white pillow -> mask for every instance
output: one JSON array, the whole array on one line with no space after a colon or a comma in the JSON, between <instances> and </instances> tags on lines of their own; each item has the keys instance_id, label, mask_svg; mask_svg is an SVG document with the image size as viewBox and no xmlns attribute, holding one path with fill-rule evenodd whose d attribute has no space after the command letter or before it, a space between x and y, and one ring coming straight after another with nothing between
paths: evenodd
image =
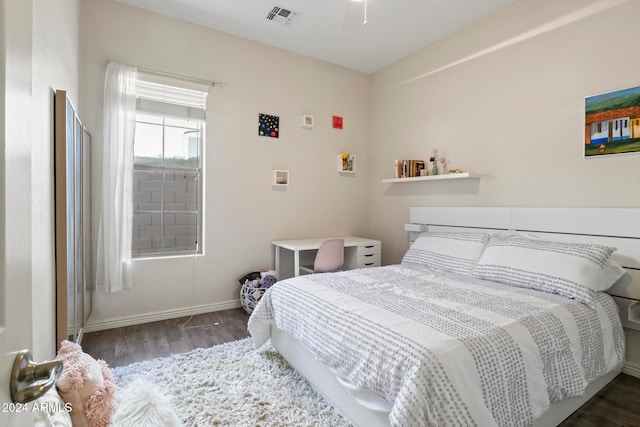
<instances>
[{"instance_id":1,"label":"white pillow","mask_svg":"<svg viewBox=\"0 0 640 427\"><path fill-rule=\"evenodd\" d=\"M601 282L594 285L593 290L596 291L605 291L612 287L626 272L623 268L614 261L608 258L607 264L604 269ZM546 236L542 237L539 235L533 233L518 231L514 231L509 234L502 235L502 237L519 237L536 240L545 240L562 241L566 243L571 243L558 239L550 238Z\"/></svg>"},{"instance_id":2,"label":"white pillow","mask_svg":"<svg viewBox=\"0 0 640 427\"><path fill-rule=\"evenodd\" d=\"M454 273L469 276L471 275L478 259L482 253L484 247L489 238L489 234L464 232L459 233L451 232L430 232L422 234L412 245L402 259L401 264L415 264L425 266L433 270Z\"/></svg>"},{"instance_id":3,"label":"white pillow","mask_svg":"<svg viewBox=\"0 0 640 427\"><path fill-rule=\"evenodd\" d=\"M612 287L626 272L622 266L618 265L614 260L609 259L604 269L603 274L603 279L598 289L593 290L600 291L605 291Z\"/></svg>"},{"instance_id":4,"label":"white pillow","mask_svg":"<svg viewBox=\"0 0 640 427\"><path fill-rule=\"evenodd\" d=\"M528 239L520 237L494 237L488 243L474 270L473 277L561 295L581 302L593 307L595 294L602 286L605 268L615 248L600 245Z\"/></svg>"}]
</instances>

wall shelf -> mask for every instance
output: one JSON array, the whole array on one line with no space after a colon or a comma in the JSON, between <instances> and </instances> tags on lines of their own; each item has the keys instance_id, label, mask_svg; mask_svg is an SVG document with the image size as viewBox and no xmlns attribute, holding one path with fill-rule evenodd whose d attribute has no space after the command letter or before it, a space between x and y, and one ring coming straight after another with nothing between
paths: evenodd
<instances>
[{"instance_id":1,"label":"wall shelf","mask_svg":"<svg viewBox=\"0 0 640 427\"><path fill-rule=\"evenodd\" d=\"M341 153L337 158L338 161L337 166L337 171L342 174L356 174L356 155L352 154L348 154L347 161L343 161Z\"/></svg>"},{"instance_id":2,"label":"wall shelf","mask_svg":"<svg viewBox=\"0 0 640 427\"><path fill-rule=\"evenodd\" d=\"M439 175L425 176L402 178L391 178L382 180L383 183L403 183L421 181L453 180L458 179L479 179L480 175L464 172L466 173L455 173Z\"/></svg>"},{"instance_id":3,"label":"wall shelf","mask_svg":"<svg viewBox=\"0 0 640 427\"><path fill-rule=\"evenodd\" d=\"M289 171L287 170L273 170L272 179L272 186L285 187L289 185Z\"/></svg>"}]
</instances>

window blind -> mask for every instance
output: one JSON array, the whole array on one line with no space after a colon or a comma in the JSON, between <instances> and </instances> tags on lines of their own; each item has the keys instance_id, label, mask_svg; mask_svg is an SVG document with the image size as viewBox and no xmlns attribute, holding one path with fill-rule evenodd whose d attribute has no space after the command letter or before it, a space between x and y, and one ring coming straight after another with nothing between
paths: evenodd
<instances>
[{"instance_id":1,"label":"window blind","mask_svg":"<svg viewBox=\"0 0 640 427\"><path fill-rule=\"evenodd\" d=\"M194 82L138 71L137 84L137 109L149 113L204 120L205 118L206 102L209 86Z\"/></svg>"}]
</instances>

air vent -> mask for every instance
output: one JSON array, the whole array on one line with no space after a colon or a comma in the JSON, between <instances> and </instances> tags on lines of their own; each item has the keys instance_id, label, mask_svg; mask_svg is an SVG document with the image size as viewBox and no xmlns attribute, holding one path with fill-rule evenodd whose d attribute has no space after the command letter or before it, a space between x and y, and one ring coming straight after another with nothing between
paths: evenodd
<instances>
[{"instance_id":1,"label":"air vent","mask_svg":"<svg viewBox=\"0 0 640 427\"><path fill-rule=\"evenodd\" d=\"M294 19L300 15L300 13L286 9L280 6L276 5L267 13L266 19L273 22L276 22L282 25L287 25L291 24Z\"/></svg>"}]
</instances>

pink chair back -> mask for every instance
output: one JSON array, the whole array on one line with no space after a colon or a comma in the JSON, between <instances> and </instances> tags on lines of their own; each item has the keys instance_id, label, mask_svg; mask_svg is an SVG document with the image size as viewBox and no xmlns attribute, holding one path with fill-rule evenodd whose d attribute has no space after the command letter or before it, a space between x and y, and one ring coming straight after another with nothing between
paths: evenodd
<instances>
[{"instance_id":1,"label":"pink chair back","mask_svg":"<svg viewBox=\"0 0 640 427\"><path fill-rule=\"evenodd\" d=\"M314 265L314 270L316 273L327 272L333 272L342 268L344 261L344 239L330 239L322 242L316 254Z\"/></svg>"}]
</instances>

